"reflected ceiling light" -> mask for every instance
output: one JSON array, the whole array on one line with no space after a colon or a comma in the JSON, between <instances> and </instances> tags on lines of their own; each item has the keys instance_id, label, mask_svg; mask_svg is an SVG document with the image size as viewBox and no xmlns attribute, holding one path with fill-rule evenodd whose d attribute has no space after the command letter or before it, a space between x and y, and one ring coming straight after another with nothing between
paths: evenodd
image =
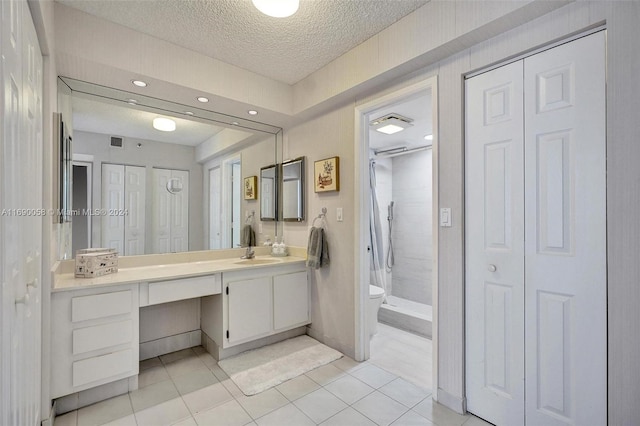
<instances>
[{"instance_id":1,"label":"reflected ceiling light","mask_svg":"<svg viewBox=\"0 0 640 426\"><path fill-rule=\"evenodd\" d=\"M433 139L433 135L431 134L427 134L429 135L425 135L424 138L424 139L428 141L432 141Z\"/></svg>"},{"instance_id":2,"label":"reflected ceiling light","mask_svg":"<svg viewBox=\"0 0 640 426\"><path fill-rule=\"evenodd\" d=\"M137 100L133 99L127 99L127 101L126 102L131 105L137 105Z\"/></svg>"},{"instance_id":3,"label":"reflected ceiling light","mask_svg":"<svg viewBox=\"0 0 640 426\"><path fill-rule=\"evenodd\" d=\"M299 0L252 0L253 5L261 12L271 17L282 18L293 15L299 9Z\"/></svg>"},{"instance_id":4,"label":"reflected ceiling light","mask_svg":"<svg viewBox=\"0 0 640 426\"><path fill-rule=\"evenodd\" d=\"M248 110L248 114L251 115L256 115L259 113L255 110Z\"/></svg>"},{"instance_id":5,"label":"reflected ceiling light","mask_svg":"<svg viewBox=\"0 0 640 426\"><path fill-rule=\"evenodd\" d=\"M236 121L233 121L232 124L233 125L237 126L238 125L240 124Z\"/></svg>"},{"instance_id":6,"label":"reflected ceiling light","mask_svg":"<svg viewBox=\"0 0 640 426\"><path fill-rule=\"evenodd\" d=\"M392 113L371 121L370 126L375 130L382 133L390 135L401 131L407 128L412 126L411 122L413 121L412 119L402 116L398 114Z\"/></svg>"},{"instance_id":7,"label":"reflected ceiling light","mask_svg":"<svg viewBox=\"0 0 640 426\"><path fill-rule=\"evenodd\" d=\"M205 103L209 102L209 99L205 97L201 96L196 98L198 99L197 100L202 103Z\"/></svg>"},{"instance_id":8,"label":"reflected ceiling light","mask_svg":"<svg viewBox=\"0 0 640 426\"><path fill-rule=\"evenodd\" d=\"M145 82L141 80L132 80L132 84L133 84L138 87L147 87L148 84Z\"/></svg>"},{"instance_id":9,"label":"reflected ceiling light","mask_svg":"<svg viewBox=\"0 0 640 426\"><path fill-rule=\"evenodd\" d=\"M184 114L191 116L195 115L194 114L193 112L189 111L185 111Z\"/></svg>"},{"instance_id":10,"label":"reflected ceiling light","mask_svg":"<svg viewBox=\"0 0 640 426\"><path fill-rule=\"evenodd\" d=\"M175 131L176 129L176 125L175 121L172 120L167 118L158 117L153 120L153 127L157 130L167 132Z\"/></svg>"}]
</instances>

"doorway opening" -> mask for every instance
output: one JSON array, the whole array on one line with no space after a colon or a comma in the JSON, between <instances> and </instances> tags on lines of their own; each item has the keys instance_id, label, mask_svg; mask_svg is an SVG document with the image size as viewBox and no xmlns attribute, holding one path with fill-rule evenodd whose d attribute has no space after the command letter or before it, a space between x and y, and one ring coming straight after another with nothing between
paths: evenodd
<instances>
[{"instance_id":1,"label":"doorway opening","mask_svg":"<svg viewBox=\"0 0 640 426\"><path fill-rule=\"evenodd\" d=\"M356 233L356 283L356 356L358 360L368 359L382 367L421 386L437 389L435 373L437 334L433 324L437 291L437 229L434 219L437 208L437 77L432 78L396 91L356 108L357 186L360 195L355 207L359 225ZM383 349L391 342L398 343L404 340L419 349L410 356L402 350L391 351ZM375 293L382 294L376 298L384 301L378 310Z\"/></svg>"}]
</instances>

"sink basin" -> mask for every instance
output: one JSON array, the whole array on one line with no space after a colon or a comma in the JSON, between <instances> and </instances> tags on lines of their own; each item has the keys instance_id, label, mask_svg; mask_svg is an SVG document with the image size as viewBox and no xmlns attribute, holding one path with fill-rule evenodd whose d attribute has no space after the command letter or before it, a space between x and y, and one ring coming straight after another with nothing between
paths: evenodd
<instances>
[{"instance_id":1,"label":"sink basin","mask_svg":"<svg viewBox=\"0 0 640 426\"><path fill-rule=\"evenodd\" d=\"M242 265L253 265L270 264L277 263L281 262L281 259L257 258L253 258L255 259L246 259L234 262L235 264Z\"/></svg>"}]
</instances>

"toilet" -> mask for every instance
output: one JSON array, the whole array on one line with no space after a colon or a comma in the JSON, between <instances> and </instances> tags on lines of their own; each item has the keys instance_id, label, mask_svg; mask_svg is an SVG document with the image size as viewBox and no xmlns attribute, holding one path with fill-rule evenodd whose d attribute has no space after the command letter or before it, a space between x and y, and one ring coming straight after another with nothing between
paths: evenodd
<instances>
[{"instance_id":1,"label":"toilet","mask_svg":"<svg viewBox=\"0 0 640 426\"><path fill-rule=\"evenodd\" d=\"M370 337L377 333L378 329L378 318L377 320L378 311L383 301L385 293L383 289L379 287L373 285L369 285L369 297L368 308Z\"/></svg>"}]
</instances>

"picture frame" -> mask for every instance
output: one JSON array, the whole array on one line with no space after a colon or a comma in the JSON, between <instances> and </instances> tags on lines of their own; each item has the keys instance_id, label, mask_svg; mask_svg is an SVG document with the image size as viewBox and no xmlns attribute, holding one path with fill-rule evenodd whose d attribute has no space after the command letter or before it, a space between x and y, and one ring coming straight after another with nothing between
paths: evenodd
<instances>
[{"instance_id":1,"label":"picture frame","mask_svg":"<svg viewBox=\"0 0 640 426\"><path fill-rule=\"evenodd\" d=\"M319 160L314 162L314 188L316 193L335 191L339 191L340 189L339 157L337 156Z\"/></svg>"},{"instance_id":2,"label":"picture frame","mask_svg":"<svg viewBox=\"0 0 640 426\"><path fill-rule=\"evenodd\" d=\"M244 185L243 192L245 200L257 200L257 176L252 176L244 178Z\"/></svg>"}]
</instances>

